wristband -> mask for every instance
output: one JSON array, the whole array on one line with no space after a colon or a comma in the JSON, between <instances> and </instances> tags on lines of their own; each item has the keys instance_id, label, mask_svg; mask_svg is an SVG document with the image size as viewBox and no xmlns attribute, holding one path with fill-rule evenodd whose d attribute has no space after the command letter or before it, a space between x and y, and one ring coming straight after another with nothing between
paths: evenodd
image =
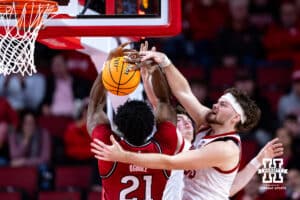
<instances>
[{"instance_id":1,"label":"wristband","mask_svg":"<svg viewBox=\"0 0 300 200\"><path fill-rule=\"evenodd\" d=\"M258 170L261 166L263 164L259 162L256 157L254 158L250 161L250 164L253 166Z\"/></svg>"},{"instance_id":2,"label":"wristband","mask_svg":"<svg viewBox=\"0 0 300 200\"><path fill-rule=\"evenodd\" d=\"M163 68L164 68L171 65L172 64L169 58L165 55L164 54L162 62L160 63L159 64L160 67Z\"/></svg>"}]
</instances>

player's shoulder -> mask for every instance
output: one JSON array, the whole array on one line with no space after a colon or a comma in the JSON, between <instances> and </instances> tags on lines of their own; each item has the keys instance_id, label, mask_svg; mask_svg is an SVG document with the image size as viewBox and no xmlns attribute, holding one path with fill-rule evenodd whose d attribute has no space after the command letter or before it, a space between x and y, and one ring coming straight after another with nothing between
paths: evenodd
<instances>
[{"instance_id":1,"label":"player's shoulder","mask_svg":"<svg viewBox=\"0 0 300 200\"><path fill-rule=\"evenodd\" d=\"M176 127L174 123L170 121L164 121L160 122L157 124L158 128L164 127L162 128L167 127L165 128L172 127Z\"/></svg>"},{"instance_id":2,"label":"player's shoulder","mask_svg":"<svg viewBox=\"0 0 300 200\"><path fill-rule=\"evenodd\" d=\"M106 138L108 137L113 133L111 128L109 124L98 124L93 130L91 136L93 137L91 138L96 138L101 140L101 139L105 137Z\"/></svg>"},{"instance_id":3,"label":"player's shoulder","mask_svg":"<svg viewBox=\"0 0 300 200\"><path fill-rule=\"evenodd\" d=\"M229 139L230 140L217 140L207 144L206 147L210 149L216 153L226 157L227 156L229 157L240 153L240 149L239 147L233 140Z\"/></svg>"}]
</instances>

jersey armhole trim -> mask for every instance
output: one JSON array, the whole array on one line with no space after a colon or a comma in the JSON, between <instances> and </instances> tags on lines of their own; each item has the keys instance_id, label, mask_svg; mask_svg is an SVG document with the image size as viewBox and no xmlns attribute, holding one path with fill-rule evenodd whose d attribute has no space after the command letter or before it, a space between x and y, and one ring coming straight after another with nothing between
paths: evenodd
<instances>
[{"instance_id":1,"label":"jersey armhole trim","mask_svg":"<svg viewBox=\"0 0 300 200\"><path fill-rule=\"evenodd\" d=\"M169 179L170 175L170 173L168 173L168 170L162 170L163 173L166 179ZM159 151L160 154L162 154L162 150L159 144L160 143L157 143L154 139L153 142L157 147Z\"/></svg>"},{"instance_id":2,"label":"jersey armhole trim","mask_svg":"<svg viewBox=\"0 0 300 200\"><path fill-rule=\"evenodd\" d=\"M100 177L103 179L109 178L111 176L115 170L117 166L117 162L114 162L114 163L111 169L106 175L101 175L100 173Z\"/></svg>"},{"instance_id":3,"label":"jersey armhole trim","mask_svg":"<svg viewBox=\"0 0 300 200\"><path fill-rule=\"evenodd\" d=\"M221 139L228 139L233 141L240 149L239 161L238 161L237 165L233 168L229 170L223 170L217 167L213 167L215 170L219 172L224 174L228 174L233 172L239 168L241 161L241 144L240 140L234 137L226 137L222 138L219 138L209 143L211 143L217 141L224 141Z\"/></svg>"}]
</instances>

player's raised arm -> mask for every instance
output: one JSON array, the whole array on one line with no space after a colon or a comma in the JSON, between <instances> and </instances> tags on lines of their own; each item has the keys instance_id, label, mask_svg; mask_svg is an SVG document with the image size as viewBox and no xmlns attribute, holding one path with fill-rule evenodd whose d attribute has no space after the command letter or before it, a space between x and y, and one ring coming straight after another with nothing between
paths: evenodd
<instances>
[{"instance_id":1,"label":"player's raised arm","mask_svg":"<svg viewBox=\"0 0 300 200\"><path fill-rule=\"evenodd\" d=\"M155 110L158 104L158 98L155 96L152 85L152 77L151 75L155 67L158 67L157 63L156 66L145 66L141 65L140 70L141 77L143 81L144 90L149 101ZM147 51L148 49L148 43L146 40L145 43L141 43L140 49L140 53L142 51ZM151 51L155 51L155 47L154 46L151 50ZM145 64L147 64L146 62Z\"/></svg>"},{"instance_id":2,"label":"player's raised arm","mask_svg":"<svg viewBox=\"0 0 300 200\"><path fill-rule=\"evenodd\" d=\"M154 93L158 100L157 108L155 110L155 116L158 123L166 121L169 121L176 125L176 114L175 110L170 103L170 93L167 81L166 81L165 77L160 68L157 67L155 71L152 74L152 84Z\"/></svg>"},{"instance_id":3,"label":"player's raised arm","mask_svg":"<svg viewBox=\"0 0 300 200\"><path fill-rule=\"evenodd\" d=\"M108 118L103 110L105 104L106 98L106 90L102 82L102 73L99 73L92 87L90 94L90 100L88 108L87 119L87 128L90 135L91 135L94 128L99 124L108 124L109 122ZM123 49L130 43L124 43L119 46L111 51L110 52L107 58L107 60L109 60L115 57L118 57L126 55L129 53L138 52L132 49Z\"/></svg>"},{"instance_id":4,"label":"player's raised arm","mask_svg":"<svg viewBox=\"0 0 300 200\"><path fill-rule=\"evenodd\" d=\"M235 178L230 191L230 196L234 195L246 186L252 178L253 176L261 166L264 158L272 158L282 156L283 152L283 148L282 143L279 142L278 138L276 138L266 144L257 155L257 156L248 163L244 169L239 172Z\"/></svg>"},{"instance_id":5,"label":"player's raised arm","mask_svg":"<svg viewBox=\"0 0 300 200\"><path fill-rule=\"evenodd\" d=\"M197 124L197 129L205 122L205 115L209 112L209 108L202 105L193 94L187 80L185 78L176 68L170 61L164 53L158 52L148 51L139 52L142 57L142 61L152 59L158 63L165 73L171 90L174 95L185 108L190 115Z\"/></svg>"},{"instance_id":6,"label":"player's raised arm","mask_svg":"<svg viewBox=\"0 0 300 200\"><path fill-rule=\"evenodd\" d=\"M106 91L102 82L102 71L97 77L92 87L90 94L90 98L87 113L87 129L90 135L91 135L94 128L99 124L104 124L109 123L109 121L103 109L106 101Z\"/></svg>"}]
</instances>

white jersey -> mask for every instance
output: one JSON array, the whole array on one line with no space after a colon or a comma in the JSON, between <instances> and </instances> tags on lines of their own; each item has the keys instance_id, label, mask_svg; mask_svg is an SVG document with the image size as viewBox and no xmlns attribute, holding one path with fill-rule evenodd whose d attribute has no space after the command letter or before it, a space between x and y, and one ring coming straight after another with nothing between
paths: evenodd
<instances>
[{"instance_id":1,"label":"white jersey","mask_svg":"<svg viewBox=\"0 0 300 200\"><path fill-rule=\"evenodd\" d=\"M184 171L182 170L173 170L172 169L170 178L169 178L165 187L162 199L165 200L181 200L183 195L183 191L184 183L183 179L184 177ZM190 142L185 140L183 149L182 150L182 151L186 151L190 149L191 145L191 143Z\"/></svg>"},{"instance_id":2,"label":"white jersey","mask_svg":"<svg viewBox=\"0 0 300 200\"><path fill-rule=\"evenodd\" d=\"M217 168L213 167L204 169L196 170L189 170L184 172L184 179L183 200L225 200L229 199L229 193L233 182L238 170L239 164L232 169L227 171L223 171ZM241 147L240 141L240 137L234 132L216 135L217 136L207 136L211 129L207 129L201 132L197 135L194 143L193 144L193 148L198 149L216 140L224 141L228 139L233 140Z\"/></svg>"}]
</instances>

